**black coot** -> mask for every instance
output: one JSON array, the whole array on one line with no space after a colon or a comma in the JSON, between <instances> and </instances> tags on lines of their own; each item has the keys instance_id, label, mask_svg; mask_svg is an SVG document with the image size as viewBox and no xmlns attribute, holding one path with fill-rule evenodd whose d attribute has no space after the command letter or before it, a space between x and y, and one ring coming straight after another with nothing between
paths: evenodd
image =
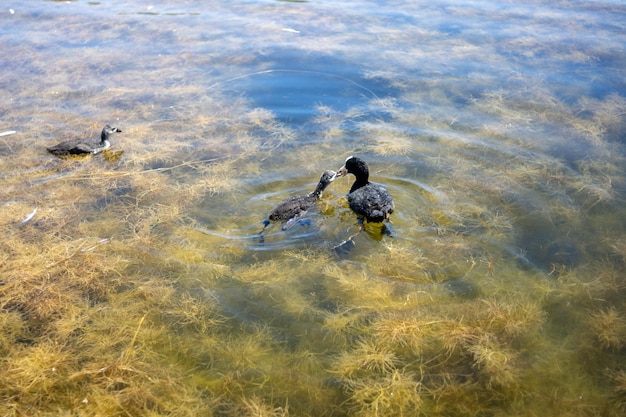
<instances>
[{"instance_id":1,"label":"black coot","mask_svg":"<svg viewBox=\"0 0 626 417\"><path fill-rule=\"evenodd\" d=\"M79 155L90 154L97 154L109 148L110 144L109 137L111 133L120 132L122 131L118 128L112 127L108 124L102 129L100 142L95 142L91 140L80 140L66 141L47 148L47 151L57 156Z\"/></svg>"},{"instance_id":2,"label":"black coot","mask_svg":"<svg viewBox=\"0 0 626 417\"><path fill-rule=\"evenodd\" d=\"M305 195L295 196L287 199L278 204L269 214L268 219L264 220L264 227L261 232L261 236L266 227L272 222L284 222L281 230L288 230L300 219L304 216L309 209L319 200L323 192L327 187L336 177L337 173L328 169L322 174L315 190Z\"/></svg>"},{"instance_id":3,"label":"black coot","mask_svg":"<svg viewBox=\"0 0 626 417\"><path fill-rule=\"evenodd\" d=\"M346 160L344 166L340 168L337 173L337 177L345 176L349 173L353 174L356 178L347 196L348 202L350 207L357 215L362 229L364 221L375 223L385 222L383 233L391 235L392 233L389 223L389 218L394 210L394 204L393 199L385 187L379 184L369 182L369 170L366 163L361 159L350 155Z\"/></svg>"}]
</instances>

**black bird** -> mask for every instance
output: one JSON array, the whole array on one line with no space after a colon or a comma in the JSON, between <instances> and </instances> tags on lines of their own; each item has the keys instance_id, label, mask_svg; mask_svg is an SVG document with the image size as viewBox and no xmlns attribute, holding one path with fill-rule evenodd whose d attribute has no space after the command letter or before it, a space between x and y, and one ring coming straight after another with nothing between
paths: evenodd
<instances>
[{"instance_id":1,"label":"black bird","mask_svg":"<svg viewBox=\"0 0 626 417\"><path fill-rule=\"evenodd\" d=\"M120 132L122 131L118 128L112 127L108 124L102 129L100 142L96 142L89 140L73 140L62 142L54 146L47 148L47 151L57 156L59 156L93 154L99 153L109 148L111 144L110 145L109 137L111 133Z\"/></svg>"},{"instance_id":2,"label":"black bird","mask_svg":"<svg viewBox=\"0 0 626 417\"><path fill-rule=\"evenodd\" d=\"M357 215L359 219L359 223L362 230L364 221L375 223L385 222L383 233L392 235L391 227L389 223L389 219L394 210L394 204L393 199L385 187L379 184L369 182L369 170L366 163L361 159L350 155L346 160L344 164L337 173L337 177L345 176L349 173L353 174L356 178L347 196L348 202L350 207Z\"/></svg>"},{"instance_id":3,"label":"black bird","mask_svg":"<svg viewBox=\"0 0 626 417\"><path fill-rule=\"evenodd\" d=\"M276 206L269 214L268 219L264 220L264 227L260 234L262 239L262 234L266 227L272 222L276 222L280 221L284 223L281 229L286 230L290 229L299 219L303 217L310 208L315 205L320 198L323 192L331 182L335 180L337 173L328 169L322 174L315 190L305 195L294 196L283 201Z\"/></svg>"}]
</instances>

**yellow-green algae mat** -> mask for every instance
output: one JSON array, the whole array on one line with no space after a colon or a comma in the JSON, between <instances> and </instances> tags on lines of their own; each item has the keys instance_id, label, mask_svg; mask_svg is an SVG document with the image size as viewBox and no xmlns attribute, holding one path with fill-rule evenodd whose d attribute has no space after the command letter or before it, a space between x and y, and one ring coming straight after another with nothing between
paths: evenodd
<instances>
[{"instance_id":1,"label":"yellow-green algae mat","mask_svg":"<svg viewBox=\"0 0 626 417\"><path fill-rule=\"evenodd\" d=\"M498 70L511 50L538 68L547 54L552 64L567 62L585 70L612 56L623 36L598 24L594 14L538 14L530 17L571 35L589 25L600 41L588 50L556 46L531 32L523 18L513 37L491 44L453 36L462 26L414 30L341 14L342 9L314 13L325 4L274 2L244 9L259 18L244 26L248 37L224 36L234 29L227 25L214 39L197 30L196 9L181 17L168 9L131 7L110 20L95 20L69 11L44 20L13 5L15 19L28 19L20 32L28 42L15 42L9 30L0 32L7 71L0 75L2 126L0 138L0 223L4 234L0 249L0 416L621 416L626 413L625 196L624 143L626 100L618 91L592 96L579 84L560 96L542 73ZM289 125L226 81L284 75L270 71L273 49L259 43L272 40L308 51L338 53L360 63L363 80L344 83L358 92L346 109L317 103L306 126ZM351 252L338 256L332 248L356 231L356 220L344 201L350 179L335 180L310 216L313 225L284 233L274 226L262 246L256 235L272 205L294 193L310 192L324 169L338 169L349 154L358 154L370 163L372 180L386 184L396 201L395 238L377 236L375 227L359 235ZM122 129L108 154L59 160L45 153L45 147L64 139L96 136L104 123L113 122ZM446 7L417 2L404 6L408 17L425 12L500 22L500 9L484 14L465 6ZM384 79L395 96L376 95L360 82ZM353 43L380 45L384 60L360 55ZM451 64L463 59L486 64L469 72L463 67L446 79ZM294 38L298 21L304 29L325 31L321 38ZM136 54L114 48L120 38L129 39ZM151 53L156 39L166 39L165 54ZM210 22L240 27L239 17ZM614 86L594 70L589 79ZM55 2L53 7L82 7ZM260 54L245 49L251 42Z\"/></svg>"},{"instance_id":2,"label":"yellow-green algae mat","mask_svg":"<svg viewBox=\"0 0 626 417\"><path fill-rule=\"evenodd\" d=\"M626 321L623 301L626 240L623 236L623 198L595 181L594 172L606 183L623 184L622 158L608 153L609 159L585 161L584 175L569 175L567 169L538 160L507 169L507 180L532 188L536 184L557 183L536 195L567 190L574 201L557 199L545 207L552 223L571 224L569 235L555 237L578 247L559 244L549 263L532 262L515 245L519 227L532 213L521 212L520 202L499 188L503 183L480 183L450 156L427 157L427 164L446 167L445 177L432 168L428 182L437 189L422 189L420 210L413 208L410 193L397 192L396 238L379 240L362 233L348 257L337 257L327 242L289 249L262 251L253 239L239 239L260 230L265 201L249 211L246 180L262 170L254 149L213 160L199 161L166 143L152 153L129 150L116 163L97 158L45 161L45 168L28 171L30 149L17 149L13 162L25 173L9 180L4 191L0 328L2 414L54 414L66 409L84 415L474 415L562 410L573 415L619 415L623 409L626 375L622 369ZM350 183L334 183L317 218L339 242L355 223L343 197ZM404 166L373 165L398 190L412 182L397 179ZM328 166L321 157L307 169L303 190L311 185L320 169ZM141 127L126 129L141 141ZM604 230L603 234L586 235L589 230ZM22 222L35 206L38 212Z\"/></svg>"}]
</instances>

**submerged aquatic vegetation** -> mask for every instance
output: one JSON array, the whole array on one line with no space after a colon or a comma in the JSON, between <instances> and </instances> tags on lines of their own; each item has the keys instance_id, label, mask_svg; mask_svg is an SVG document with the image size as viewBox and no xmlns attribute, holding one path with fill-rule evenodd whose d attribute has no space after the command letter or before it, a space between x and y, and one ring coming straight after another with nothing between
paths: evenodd
<instances>
[{"instance_id":1,"label":"submerged aquatic vegetation","mask_svg":"<svg viewBox=\"0 0 626 417\"><path fill-rule=\"evenodd\" d=\"M603 349L618 351L623 348L626 342L626 317L613 307L605 311L600 311L592 314L589 319L589 326L595 338Z\"/></svg>"},{"instance_id":2,"label":"submerged aquatic vegetation","mask_svg":"<svg viewBox=\"0 0 626 417\"><path fill-rule=\"evenodd\" d=\"M487 389L505 389L508 391L515 391L520 389L518 384L520 379L519 370L513 363L517 358L517 354L503 346L491 336L485 335L477 340L469 346L468 351L472 357L472 365L479 373L478 378Z\"/></svg>"},{"instance_id":3,"label":"submerged aquatic vegetation","mask_svg":"<svg viewBox=\"0 0 626 417\"><path fill-rule=\"evenodd\" d=\"M360 341L353 348L346 352L343 352L337 360L333 367L334 371L345 378L358 378L367 375L383 375L388 373L395 369L398 361L393 352L384 350L386 349L364 341Z\"/></svg>"},{"instance_id":4,"label":"submerged aquatic vegetation","mask_svg":"<svg viewBox=\"0 0 626 417\"><path fill-rule=\"evenodd\" d=\"M422 386L416 375L396 369L378 378L368 378L347 380L347 387L348 399L346 405L352 414L375 417L389 416L401 416L410 415L414 416L427 415L422 410L423 399L422 394Z\"/></svg>"},{"instance_id":5,"label":"submerged aquatic vegetation","mask_svg":"<svg viewBox=\"0 0 626 417\"><path fill-rule=\"evenodd\" d=\"M490 332L497 334L499 339L510 343L523 340L524 336L529 336L535 334L541 330L546 320L546 313L542 309L539 303L527 301L510 302L500 302L486 300L484 308L484 315L481 319Z\"/></svg>"},{"instance_id":6,"label":"submerged aquatic vegetation","mask_svg":"<svg viewBox=\"0 0 626 417\"><path fill-rule=\"evenodd\" d=\"M254 396L250 398L244 398L237 403L227 407L225 411L226 412L231 415L235 415L245 417L284 417L289 416L289 405L274 407L261 398Z\"/></svg>"},{"instance_id":7,"label":"submerged aquatic vegetation","mask_svg":"<svg viewBox=\"0 0 626 417\"><path fill-rule=\"evenodd\" d=\"M613 404L617 411L622 413L626 412L626 371L620 370L621 371L615 372L611 375L612 385L613 386L611 396L611 400Z\"/></svg>"},{"instance_id":8,"label":"submerged aquatic vegetation","mask_svg":"<svg viewBox=\"0 0 626 417\"><path fill-rule=\"evenodd\" d=\"M624 109L621 43L614 21L624 11L610 3L586 7L537 2L506 8L487 1L479 9L462 3L400 2L391 14L384 6L343 8L335 4L255 2L237 8L216 4L210 14L157 0L149 11L126 5L105 8L80 2L35 5L20 1L6 18L11 30L2 32L4 72L0 73L0 110L8 135L0 135L0 223L5 233L0 248L0 415L175 415L308 416L592 415L621 416L626 408L624 368L626 247L624 243ZM330 250L354 231L354 217L344 202L348 184L334 183L310 225L259 246L260 222L273 192L297 192L321 173L356 153L366 154L373 170L385 177L398 206L393 219L397 237L380 240L364 232L344 258ZM125 128L110 157L57 161L45 153L45 144L90 134L106 118ZM134 54L119 54L131 42Z\"/></svg>"}]
</instances>

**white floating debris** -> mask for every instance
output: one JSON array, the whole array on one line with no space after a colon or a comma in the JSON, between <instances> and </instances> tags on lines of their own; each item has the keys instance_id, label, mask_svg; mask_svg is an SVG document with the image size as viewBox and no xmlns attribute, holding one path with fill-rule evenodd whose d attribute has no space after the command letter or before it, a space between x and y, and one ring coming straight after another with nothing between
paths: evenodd
<instances>
[{"instance_id":1,"label":"white floating debris","mask_svg":"<svg viewBox=\"0 0 626 417\"><path fill-rule=\"evenodd\" d=\"M0 137L11 135L17 133L16 131L10 130L11 131L0 132Z\"/></svg>"},{"instance_id":2,"label":"white floating debris","mask_svg":"<svg viewBox=\"0 0 626 417\"><path fill-rule=\"evenodd\" d=\"M25 219L19 223L19 226L21 226L27 223L31 220L33 219L37 212L37 207L28 215L27 215Z\"/></svg>"},{"instance_id":3,"label":"white floating debris","mask_svg":"<svg viewBox=\"0 0 626 417\"><path fill-rule=\"evenodd\" d=\"M300 31L290 28L282 28L282 30L287 32L294 33L300 33Z\"/></svg>"},{"instance_id":4,"label":"white floating debris","mask_svg":"<svg viewBox=\"0 0 626 417\"><path fill-rule=\"evenodd\" d=\"M101 238L98 243L88 248L80 250L82 251L80 252L90 252L100 245L110 242L111 239L109 238Z\"/></svg>"}]
</instances>

